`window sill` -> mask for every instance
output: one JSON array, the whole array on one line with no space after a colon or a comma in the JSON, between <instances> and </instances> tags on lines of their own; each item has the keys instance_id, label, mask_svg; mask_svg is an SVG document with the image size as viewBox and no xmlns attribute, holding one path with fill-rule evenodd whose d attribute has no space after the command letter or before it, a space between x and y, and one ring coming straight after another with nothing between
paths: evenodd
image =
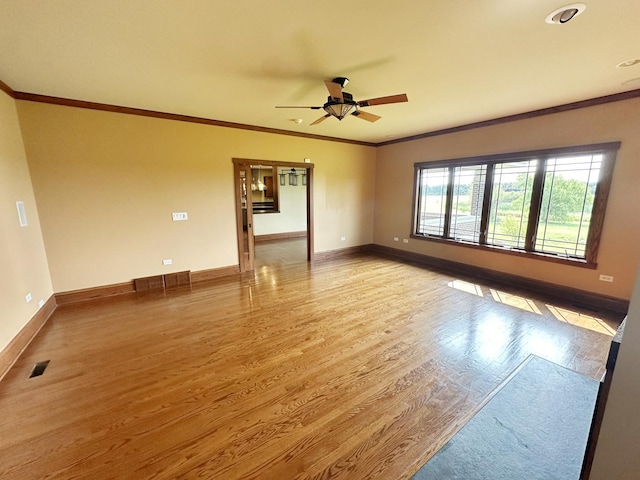
<instances>
[{"instance_id":1,"label":"window sill","mask_svg":"<svg viewBox=\"0 0 640 480\"><path fill-rule=\"evenodd\" d=\"M569 258L536 252L528 252L504 247L489 245L481 245L459 240L446 239L435 237L412 234L409 236L414 239L463 247L515 256L532 259L545 261L589 269L597 269L597 263L590 263L583 259Z\"/></svg>"}]
</instances>

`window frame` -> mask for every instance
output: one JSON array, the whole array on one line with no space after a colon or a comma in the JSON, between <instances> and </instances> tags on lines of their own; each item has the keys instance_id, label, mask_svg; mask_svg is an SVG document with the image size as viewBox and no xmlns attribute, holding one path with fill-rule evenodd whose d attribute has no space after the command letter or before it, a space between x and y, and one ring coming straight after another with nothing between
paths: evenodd
<instances>
[{"instance_id":1,"label":"window frame","mask_svg":"<svg viewBox=\"0 0 640 480\"><path fill-rule=\"evenodd\" d=\"M595 144L476 156L427 162L414 163L413 203L412 212L411 238L496 252L594 269L597 268L597 258L617 152L621 145L621 141ZM583 155L603 154L599 178L596 186L587 239L584 258L534 251L539 218L541 210L546 162L549 158ZM491 204L491 195L493 187L493 172L496 164L514 162L538 159L529 208L527 228L524 249L487 244L487 233ZM486 164L486 178L484 187L479 239L475 242L447 237L451 220L451 207L453 186L451 179L453 167ZM418 228L419 200L421 171L425 169L449 167L450 180L447 186L447 193L443 236L417 233Z\"/></svg>"}]
</instances>

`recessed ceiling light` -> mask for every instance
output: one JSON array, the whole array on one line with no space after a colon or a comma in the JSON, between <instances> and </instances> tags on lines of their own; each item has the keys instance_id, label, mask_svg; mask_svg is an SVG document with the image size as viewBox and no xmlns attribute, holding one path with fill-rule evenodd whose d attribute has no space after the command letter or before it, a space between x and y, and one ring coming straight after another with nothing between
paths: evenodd
<instances>
[{"instance_id":1,"label":"recessed ceiling light","mask_svg":"<svg viewBox=\"0 0 640 480\"><path fill-rule=\"evenodd\" d=\"M546 17L545 22L549 24L563 24L568 22L580 14L586 9L586 5L583 3L575 3L568 5L564 6L557 9L552 12Z\"/></svg>"},{"instance_id":2,"label":"recessed ceiling light","mask_svg":"<svg viewBox=\"0 0 640 480\"><path fill-rule=\"evenodd\" d=\"M636 65L640 63L640 59L637 58L635 59L628 60L620 63L615 67L621 68L628 67Z\"/></svg>"}]
</instances>

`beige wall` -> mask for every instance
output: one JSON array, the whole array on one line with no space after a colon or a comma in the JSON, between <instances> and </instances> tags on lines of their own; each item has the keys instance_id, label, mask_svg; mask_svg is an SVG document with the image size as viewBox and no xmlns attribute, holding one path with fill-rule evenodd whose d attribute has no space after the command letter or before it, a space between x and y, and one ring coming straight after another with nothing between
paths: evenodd
<instances>
[{"instance_id":1,"label":"beige wall","mask_svg":"<svg viewBox=\"0 0 640 480\"><path fill-rule=\"evenodd\" d=\"M37 312L39 299L46 301L52 294L52 290L36 205L33 192L14 100L0 91L0 228L2 243L0 251L0 263L2 270L0 277L0 350L4 349L12 339L33 316ZM20 227L16 205L16 201L24 201L28 223L25 227ZM28 305L24 297L30 292L33 299Z\"/></svg>"},{"instance_id":2,"label":"beige wall","mask_svg":"<svg viewBox=\"0 0 640 480\"><path fill-rule=\"evenodd\" d=\"M362 146L21 101L16 102L42 225L54 290L59 292L126 281L135 277L185 269L200 270L237 264L231 157L294 161L309 157L315 164L315 227L317 252L373 242L622 298L629 298L640 253L640 224L632 206L640 204L636 179L640 178L640 139L636 112L640 105L640 99L636 99L377 148ZM622 141L614 174L597 271L410 239L408 245L393 241L393 237L410 238L413 162L618 140ZM188 211L189 221L171 222L170 212ZM612 284L598 281L600 273L615 276ZM172 257L174 264L166 268L161 261ZM371 168L377 156L377 169Z\"/></svg>"},{"instance_id":3,"label":"beige wall","mask_svg":"<svg viewBox=\"0 0 640 480\"><path fill-rule=\"evenodd\" d=\"M315 165L315 252L373 242L373 224L375 148L303 138L22 101L17 104L36 198L38 202L54 291L60 292L122 282L138 277L188 269L194 271L238 264L232 157L302 162L309 157ZM173 222L170 213L187 211L189 221ZM173 266L162 266L162 259L173 259Z\"/></svg>"},{"instance_id":4,"label":"beige wall","mask_svg":"<svg viewBox=\"0 0 640 480\"><path fill-rule=\"evenodd\" d=\"M640 382L638 378L638 365L640 365L640 298L640 269L638 275L632 297L626 325L606 406L591 473L590 480L637 480L640 472L640 413Z\"/></svg>"},{"instance_id":5,"label":"beige wall","mask_svg":"<svg viewBox=\"0 0 640 480\"><path fill-rule=\"evenodd\" d=\"M640 119L640 98L566 112L381 147L378 151L376 182L376 204L374 230L374 243L456 261L624 299L630 298L640 254L640 218L637 213L637 207L640 203ZM471 156L605 142L621 140L622 146L618 153L598 259L598 269L593 270L501 254L413 239L409 239L409 244L393 241L393 237L409 238L412 224L413 163ZM598 280L600 273L614 276L614 283L606 283Z\"/></svg>"}]
</instances>

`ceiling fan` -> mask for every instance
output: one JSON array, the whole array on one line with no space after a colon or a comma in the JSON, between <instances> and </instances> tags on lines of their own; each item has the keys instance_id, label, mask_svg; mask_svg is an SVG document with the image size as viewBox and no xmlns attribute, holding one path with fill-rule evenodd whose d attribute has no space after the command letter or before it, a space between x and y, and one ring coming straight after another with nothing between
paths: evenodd
<instances>
[{"instance_id":1,"label":"ceiling fan","mask_svg":"<svg viewBox=\"0 0 640 480\"><path fill-rule=\"evenodd\" d=\"M375 98L359 101L355 101L350 93L343 91L344 86L350 81L345 77L337 77L332 80L325 82L329 95L327 102L322 106L276 106L276 108L306 108L316 110L324 109L327 113L323 116L314 121L311 125L319 124L327 118L334 115L339 121L349 114L370 122L375 122L382 117L360 110L360 107L365 107L377 105L406 102L408 102L407 94L401 94Z\"/></svg>"}]
</instances>

